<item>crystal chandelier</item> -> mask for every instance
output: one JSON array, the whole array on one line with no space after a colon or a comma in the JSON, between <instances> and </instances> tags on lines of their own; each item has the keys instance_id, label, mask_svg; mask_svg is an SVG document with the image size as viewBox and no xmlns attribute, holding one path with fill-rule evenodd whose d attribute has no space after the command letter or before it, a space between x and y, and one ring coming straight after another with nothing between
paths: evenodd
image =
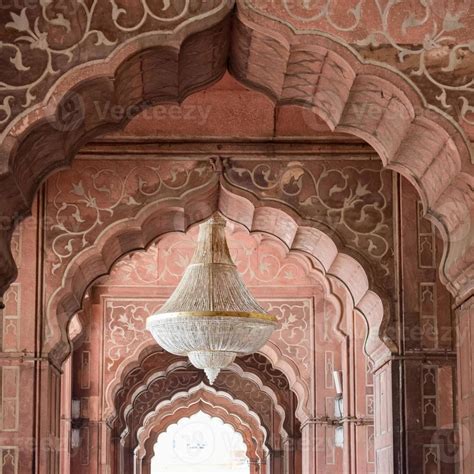
<instances>
[{"instance_id":1,"label":"crystal chandelier","mask_svg":"<svg viewBox=\"0 0 474 474\"><path fill-rule=\"evenodd\" d=\"M225 235L226 220L219 213L215 213L209 220L201 224L196 251L179 284L169 299L158 312L147 319L147 327L157 342L168 352L178 355L186 355L195 367L204 370L212 385L221 369L230 365L236 356L250 354L259 350L270 337L277 324L275 317L265 312L252 296L244 284L230 255Z\"/></svg>"}]
</instances>

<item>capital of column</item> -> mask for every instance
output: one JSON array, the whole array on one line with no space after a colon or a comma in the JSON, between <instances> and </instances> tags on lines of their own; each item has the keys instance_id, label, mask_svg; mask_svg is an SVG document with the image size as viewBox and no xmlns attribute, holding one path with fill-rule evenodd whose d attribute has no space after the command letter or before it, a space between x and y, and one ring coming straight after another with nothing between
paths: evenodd
<instances>
[{"instance_id":1,"label":"capital of column","mask_svg":"<svg viewBox=\"0 0 474 474\"><path fill-rule=\"evenodd\" d=\"M467 296L461 300L463 301L457 303L456 311L463 311L468 309L474 306L474 290L469 294L464 296Z\"/></svg>"},{"instance_id":2,"label":"capital of column","mask_svg":"<svg viewBox=\"0 0 474 474\"><path fill-rule=\"evenodd\" d=\"M462 323L462 319L463 320L467 318L471 318L474 311L474 294L471 295L455 308L456 324L459 328Z\"/></svg>"},{"instance_id":3,"label":"capital of column","mask_svg":"<svg viewBox=\"0 0 474 474\"><path fill-rule=\"evenodd\" d=\"M473 299L474 295L474 264L470 263L464 270L454 281L449 281L446 285L448 289L454 297L454 305L456 309Z\"/></svg>"}]
</instances>

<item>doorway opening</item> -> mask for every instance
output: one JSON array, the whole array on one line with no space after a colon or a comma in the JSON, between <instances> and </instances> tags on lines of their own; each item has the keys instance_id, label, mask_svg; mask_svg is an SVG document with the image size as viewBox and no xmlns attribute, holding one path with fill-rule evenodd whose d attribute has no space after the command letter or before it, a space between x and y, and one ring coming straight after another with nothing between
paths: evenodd
<instances>
[{"instance_id":1,"label":"doorway opening","mask_svg":"<svg viewBox=\"0 0 474 474\"><path fill-rule=\"evenodd\" d=\"M229 424L225 423L220 419L200 411L189 417L183 418L176 423L169 426L167 430L159 435L157 442L154 448L154 456L151 462L151 474L186 474L192 472L206 474L250 474L249 460L246 454L247 449L242 436Z\"/></svg>"}]
</instances>

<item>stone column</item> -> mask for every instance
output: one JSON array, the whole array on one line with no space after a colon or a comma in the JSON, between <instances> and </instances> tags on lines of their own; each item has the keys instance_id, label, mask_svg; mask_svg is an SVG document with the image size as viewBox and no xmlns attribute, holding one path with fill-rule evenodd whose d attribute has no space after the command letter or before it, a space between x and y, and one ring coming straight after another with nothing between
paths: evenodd
<instances>
[{"instance_id":1,"label":"stone column","mask_svg":"<svg viewBox=\"0 0 474 474\"><path fill-rule=\"evenodd\" d=\"M326 442L325 444L326 430L328 423L321 419L311 419L303 423L301 428L302 438L302 473L312 473L325 472L320 469L325 469L325 458L324 460Z\"/></svg>"},{"instance_id":2,"label":"stone column","mask_svg":"<svg viewBox=\"0 0 474 474\"><path fill-rule=\"evenodd\" d=\"M59 466L60 462L60 415L61 411L60 372L48 361L44 361L37 362L36 373L36 381L38 397L36 404L36 417L39 422L39 431L37 439L36 448L37 457L38 461L36 471L39 474L60 474Z\"/></svg>"},{"instance_id":3,"label":"stone column","mask_svg":"<svg viewBox=\"0 0 474 474\"><path fill-rule=\"evenodd\" d=\"M300 451L301 445L300 439L296 439L292 437L288 437L283 441L284 461L284 474L301 474L301 455Z\"/></svg>"},{"instance_id":4,"label":"stone column","mask_svg":"<svg viewBox=\"0 0 474 474\"><path fill-rule=\"evenodd\" d=\"M462 474L469 474L474 472L474 295L472 295L456 309L457 336L458 390L458 417L460 444L460 464Z\"/></svg>"},{"instance_id":5,"label":"stone column","mask_svg":"<svg viewBox=\"0 0 474 474\"><path fill-rule=\"evenodd\" d=\"M271 471L269 471L273 474L277 474L285 472L284 471L284 451L282 450L274 450L272 451L271 460Z\"/></svg>"},{"instance_id":6,"label":"stone column","mask_svg":"<svg viewBox=\"0 0 474 474\"><path fill-rule=\"evenodd\" d=\"M114 472L114 450L115 444L113 438L112 428L105 422L101 422L101 444L102 448L100 451L100 474L110 474Z\"/></svg>"},{"instance_id":7,"label":"stone column","mask_svg":"<svg viewBox=\"0 0 474 474\"><path fill-rule=\"evenodd\" d=\"M38 205L33 207L33 217L26 219L14 233L12 239L12 252L19 271L17 280L10 286L3 299L4 306L0 310L0 462L2 473L60 474L59 460L61 447L59 443L60 425L60 407L61 403L59 366L53 365L48 354L43 353L42 342L45 335L45 318L42 301L42 282L36 276L42 272L41 263L38 258L41 242L38 238Z\"/></svg>"},{"instance_id":8,"label":"stone column","mask_svg":"<svg viewBox=\"0 0 474 474\"><path fill-rule=\"evenodd\" d=\"M143 469L142 471L143 463L143 459L135 454L134 455L133 457L134 461L134 469L133 474L143 474Z\"/></svg>"},{"instance_id":9,"label":"stone column","mask_svg":"<svg viewBox=\"0 0 474 474\"><path fill-rule=\"evenodd\" d=\"M424 217L424 208L417 192L408 181L399 178L399 204L400 216L397 252L399 282L398 287L398 300L395 309L398 331L398 354L392 358L392 399L394 434L399 433L394 459L398 472L411 473L427 472L454 473L457 469L454 452L455 434L454 430L455 404L454 398L456 371L456 350L454 336L455 327L451 296L439 276L439 268L442 263L444 241L439 238L432 223Z\"/></svg>"},{"instance_id":10,"label":"stone column","mask_svg":"<svg viewBox=\"0 0 474 474\"><path fill-rule=\"evenodd\" d=\"M61 440L60 463L60 470L61 474L70 474L70 448L72 424L71 409L72 387L72 361L70 356L63 366L63 372L61 376Z\"/></svg>"},{"instance_id":11,"label":"stone column","mask_svg":"<svg viewBox=\"0 0 474 474\"><path fill-rule=\"evenodd\" d=\"M272 468L272 460L273 452L269 452L265 460L265 464L264 465L265 469L263 470L262 468L262 472L266 474L271 474L273 473Z\"/></svg>"},{"instance_id":12,"label":"stone column","mask_svg":"<svg viewBox=\"0 0 474 474\"><path fill-rule=\"evenodd\" d=\"M151 474L151 457L145 457L142 462L142 474ZM251 473L252 474L252 470Z\"/></svg>"},{"instance_id":13,"label":"stone column","mask_svg":"<svg viewBox=\"0 0 474 474\"><path fill-rule=\"evenodd\" d=\"M84 311L84 319L91 322L85 326L80 340L75 346L72 362L73 366L73 389L72 396L80 406L79 419L74 421L79 432L80 444L78 448L71 456L71 474L102 474L106 468L103 464L103 451L111 448L110 444L103 446L107 439L104 435L104 424L101 418L101 406L99 402L101 398L102 380L101 368L102 360L101 353L102 323L100 306L87 303Z\"/></svg>"}]
</instances>

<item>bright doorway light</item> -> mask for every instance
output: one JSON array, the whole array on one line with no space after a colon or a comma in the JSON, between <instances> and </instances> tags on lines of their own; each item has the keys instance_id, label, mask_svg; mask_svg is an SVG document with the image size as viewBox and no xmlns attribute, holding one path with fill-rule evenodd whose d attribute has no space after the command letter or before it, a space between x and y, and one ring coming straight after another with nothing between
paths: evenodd
<instances>
[{"instance_id":1,"label":"bright doorway light","mask_svg":"<svg viewBox=\"0 0 474 474\"><path fill-rule=\"evenodd\" d=\"M236 432L233 427L218 418L212 417L202 412L199 412L188 418L183 418L177 423L170 426L165 433L160 434L154 449L154 455L151 465L151 474L186 474L190 473L211 474L249 474L250 470L248 459L246 455L246 447L241 434Z\"/></svg>"}]
</instances>

